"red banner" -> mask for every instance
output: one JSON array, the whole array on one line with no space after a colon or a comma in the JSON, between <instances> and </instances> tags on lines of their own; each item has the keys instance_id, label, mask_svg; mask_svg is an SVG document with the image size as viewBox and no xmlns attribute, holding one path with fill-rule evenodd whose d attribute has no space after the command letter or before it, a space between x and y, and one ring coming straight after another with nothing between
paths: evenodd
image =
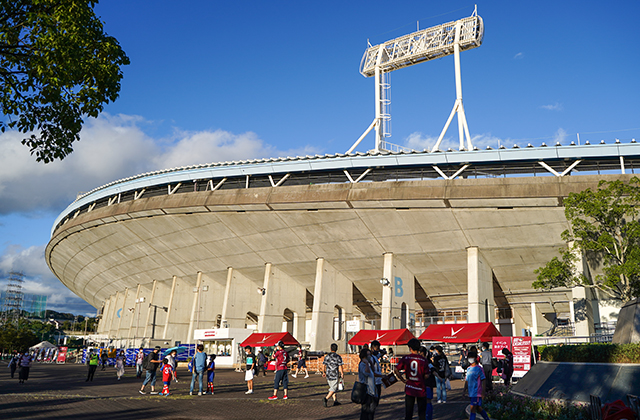
<instances>
[{"instance_id":1,"label":"red banner","mask_svg":"<svg viewBox=\"0 0 640 420\"><path fill-rule=\"evenodd\" d=\"M518 377L522 376L531 369L532 341L531 337L512 337L512 348L514 368L514 376ZM520 371L520 375L516 373Z\"/></svg>"},{"instance_id":2,"label":"red banner","mask_svg":"<svg viewBox=\"0 0 640 420\"><path fill-rule=\"evenodd\" d=\"M66 361L66 357L68 349L68 347L59 347L59 350L56 362L59 363L65 363Z\"/></svg>"},{"instance_id":3,"label":"red banner","mask_svg":"<svg viewBox=\"0 0 640 420\"><path fill-rule=\"evenodd\" d=\"M499 359L504 358L502 351L503 348L508 348L506 349L511 350L511 337L492 337L492 356Z\"/></svg>"}]
</instances>

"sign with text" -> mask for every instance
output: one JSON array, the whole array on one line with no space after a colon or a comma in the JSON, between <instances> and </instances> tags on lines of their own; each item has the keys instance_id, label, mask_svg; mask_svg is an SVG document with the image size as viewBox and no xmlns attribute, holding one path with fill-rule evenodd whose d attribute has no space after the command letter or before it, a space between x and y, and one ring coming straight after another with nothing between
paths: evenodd
<instances>
[{"instance_id":1,"label":"sign with text","mask_svg":"<svg viewBox=\"0 0 640 420\"><path fill-rule=\"evenodd\" d=\"M505 348L509 349L513 355L513 377L519 378L524 376L531 368L532 342L531 337L493 337L492 341L492 355L494 358L503 359L502 349ZM492 374L497 375L496 369Z\"/></svg>"},{"instance_id":2,"label":"sign with text","mask_svg":"<svg viewBox=\"0 0 640 420\"><path fill-rule=\"evenodd\" d=\"M348 320L350 321L346 321L346 332L359 332L361 328L361 321L359 320Z\"/></svg>"},{"instance_id":3,"label":"sign with text","mask_svg":"<svg viewBox=\"0 0 640 420\"><path fill-rule=\"evenodd\" d=\"M514 368L514 377L521 377L531 369L532 341L531 337L512 337L512 348Z\"/></svg>"}]
</instances>

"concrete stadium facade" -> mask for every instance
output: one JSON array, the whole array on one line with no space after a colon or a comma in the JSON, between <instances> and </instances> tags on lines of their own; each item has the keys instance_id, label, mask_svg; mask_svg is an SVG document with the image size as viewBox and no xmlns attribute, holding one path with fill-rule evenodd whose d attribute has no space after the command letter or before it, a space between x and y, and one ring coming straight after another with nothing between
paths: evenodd
<instances>
[{"instance_id":1,"label":"concrete stadium facade","mask_svg":"<svg viewBox=\"0 0 640 420\"><path fill-rule=\"evenodd\" d=\"M495 322L505 334L520 335L524 329L536 335L550 328L549 314L568 313L579 335L589 335L603 318L597 296L585 288L533 291L534 270L548 262L563 244L559 234L569 227L564 215L563 199L570 193L596 187L601 179L628 179L640 162L640 144L614 144L434 153L377 153L260 160L202 165L144 174L108 184L79 197L57 218L45 254L50 270L70 289L98 309L101 316L98 332L124 345L183 342L194 342L194 330L206 328L253 328L261 332L289 331L313 350L327 350L331 342L346 340L345 322L356 320L361 328L387 329L408 327L419 333L431 315L437 321L456 314L465 322ZM585 263L583 270L594 270Z\"/></svg>"}]
</instances>

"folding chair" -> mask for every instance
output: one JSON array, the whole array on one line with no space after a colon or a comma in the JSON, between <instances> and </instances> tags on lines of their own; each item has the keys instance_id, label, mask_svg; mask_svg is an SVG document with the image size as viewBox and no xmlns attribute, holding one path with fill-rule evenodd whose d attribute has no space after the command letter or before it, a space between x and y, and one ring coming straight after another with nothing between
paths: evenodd
<instances>
[{"instance_id":1,"label":"folding chair","mask_svg":"<svg viewBox=\"0 0 640 420\"><path fill-rule=\"evenodd\" d=\"M602 420L602 416L601 401L600 397L594 395L590 395L590 406L589 410L591 417L592 420Z\"/></svg>"},{"instance_id":2,"label":"folding chair","mask_svg":"<svg viewBox=\"0 0 640 420\"><path fill-rule=\"evenodd\" d=\"M629 402L629 407L634 411L636 418L636 419L640 419L640 399L637 395L627 394L628 404Z\"/></svg>"}]
</instances>

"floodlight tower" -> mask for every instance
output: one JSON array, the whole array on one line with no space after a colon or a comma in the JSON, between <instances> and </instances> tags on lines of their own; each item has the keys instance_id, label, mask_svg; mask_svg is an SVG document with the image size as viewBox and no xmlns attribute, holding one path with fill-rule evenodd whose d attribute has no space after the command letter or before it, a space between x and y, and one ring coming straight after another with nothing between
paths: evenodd
<instances>
[{"instance_id":1,"label":"floodlight tower","mask_svg":"<svg viewBox=\"0 0 640 420\"><path fill-rule=\"evenodd\" d=\"M470 17L428 28L391 40L379 45L369 47L365 52L361 61L360 72L364 77L375 77L375 116L373 122L361 136L346 153L351 153L370 131L375 128L376 134L374 151L377 152L383 149L384 138L390 136L389 127L390 120L388 91L389 91L388 73L409 66L454 54L456 97L452 111L432 151L437 151L455 114L458 116L458 122L460 145L461 150L465 149L464 139L466 139L468 150L473 148L470 137L462 100L462 90L459 53L463 51L481 46L484 32L483 18L477 16L477 6Z\"/></svg>"}]
</instances>

